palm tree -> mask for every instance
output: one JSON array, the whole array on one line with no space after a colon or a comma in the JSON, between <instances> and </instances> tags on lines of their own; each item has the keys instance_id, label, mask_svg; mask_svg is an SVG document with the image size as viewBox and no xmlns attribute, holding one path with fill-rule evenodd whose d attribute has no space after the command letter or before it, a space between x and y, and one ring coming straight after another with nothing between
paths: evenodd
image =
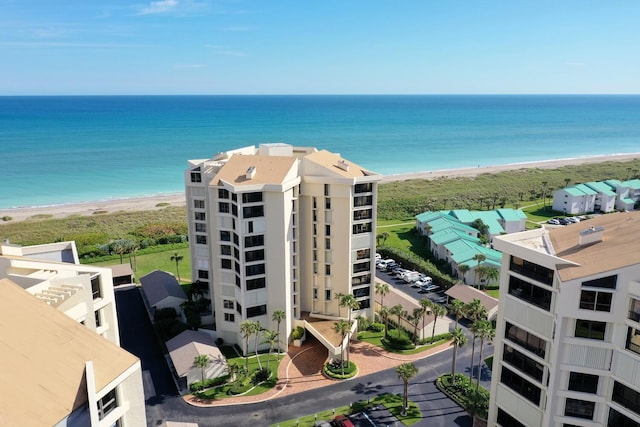
<instances>
[{"instance_id":1,"label":"palm tree","mask_svg":"<svg viewBox=\"0 0 640 427\"><path fill-rule=\"evenodd\" d=\"M204 372L206 368L210 362L210 359L208 355L204 354L200 354L194 358L194 367L201 369L201 380L204 384Z\"/></svg>"},{"instance_id":2,"label":"palm tree","mask_svg":"<svg viewBox=\"0 0 640 427\"><path fill-rule=\"evenodd\" d=\"M269 369L270 357L272 353L273 348L275 344L279 342L278 337L278 331L266 330L264 332L264 340L261 342L264 344L269 344L269 350L267 362L266 367L267 371Z\"/></svg>"},{"instance_id":3,"label":"palm tree","mask_svg":"<svg viewBox=\"0 0 640 427\"><path fill-rule=\"evenodd\" d=\"M480 333L481 324L482 320L476 320L470 325L469 330L472 334L472 352L470 365L469 378L469 382L471 383L473 375L473 368L475 360L474 361L475 353L475 343Z\"/></svg>"},{"instance_id":4,"label":"palm tree","mask_svg":"<svg viewBox=\"0 0 640 427\"><path fill-rule=\"evenodd\" d=\"M490 321L486 320L480 320L481 324L479 328L480 348L479 352L478 369L478 373L476 385L476 394L479 389L479 385L481 369L483 360L483 348L485 341L492 342L495 337L495 329Z\"/></svg>"},{"instance_id":5,"label":"palm tree","mask_svg":"<svg viewBox=\"0 0 640 427\"><path fill-rule=\"evenodd\" d=\"M380 294L381 298L380 302L381 306L383 305L383 301L384 297L385 296L390 292L390 288L388 284L386 283L376 283L375 288L375 292L376 294Z\"/></svg>"},{"instance_id":6,"label":"palm tree","mask_svg":"<svg viewBox=\"0 0 640 427\"><path fill-rule=\"evenodd\" d=\"M414 328L414 344L416 345L418 344L418 340L417 331L418 325L425 315L425 309L422 307L416 307L418 308L414 308L410 317L410 322L413 324Z\"/></svg>"},{"instance_id":7,"label":"palm tree","mask_svg":"<svg viewBox=\"0 0 640 427\"><path fill-rule=\"evenodd\" d=\"M464 303L460 300L455 299L449 304L448 309L449 313L455 317L456 321L455 325L454 330L458 328L459 320L464 316L466 312L466 308Z\"/></svg>"},{"instance_id":8,"label":"palm tree","mask_svg":"<svg viewBox=\"0 0 640 427\"><path fill-rule=\"evenodd\" d=\"M396 329L397 329L399 334L399 332L401 323L401 318L406 312L401 304L398 304L391 307L390 312L391 315L396 315L398 318L397 325Z\"/></svg>"},{"instance_id":9,"label":"palm tree","mask_svg":"<svg viewBox=\"0 0 640 427\"><path fill-rule=\"evenodd\" d=\"M379 313L385 325L385 330L384 337L387 338L388 336L388 320L390 313L391 315L389 307L382 305L380 308Z\"/></svg>"},{"instance_id":10,"label":"palm tree","mask_svg":"<svg viewBox=\"0 0 640 427\"><path fill-rule=\"evenodd\" d=\"M489 267L485 265L481 265L477 267L476 268L476 272L477 276L479 279L478 289L483 288L484 288L484 281L487 275L487 271Z\"/></svg>"},{"instance_id":11,"label":"palm tree","mask_svg":"<svg viewBox=\"0 0 640 427\"><path fill-rule=\"evenodd\" d=\"M434 317L434 321L433 324L431 341L433 344L433 340L435 335L436 324L438 317L441 317L446 315L447 311L447 309L443 306L439 304L434 304L432 308L432 313Z\"/></svg>"},{"instance_id":12,"label":"palm tree","mask_svg":"<svg viewBox=\"0 0 640 427\"><path fill-rule=\"evenodd\" d=\"M382 233L382 237L383 241L382 243L383 245L387 242L386 241L390 236L389 232L386 232L386 231Z\"/></svg>"},{"instance_id":13,"label":"palm tree","mask_svg":"<svg viewBox=\"0 0 640 427\"><path fill-rule=\"evenodd\" d=\"M353 294L347 294L342 296L339 305L347 307L348 311L348 320L350 324L352 321L351 317L352 313L352 310L356 310L359 309L360 305ZM350 340L348 340L347 345L348 345L347 350L347 362L350 363Z\"/></svg>"},{"instance_id":14,"label":"palm tree","mask_svg":"<svg viewBox=\"0 0 640 427\"><path fill-rule=\"evenodd\" d=\"M424 310L424 314L422 320L423 324L421 338L424 339L424 329L425 327L424 322L427 314L432 312L433 303L434 304L430 299L426 298L421 298L419 301L420 307Z\"/></svg>"},{"instance_id":15,"label":"palm tree","mask_svg":"<svg viewBox=\"0 0 640 427\"><path fill-rule=\"evenodd\" d=\"M286 319L286 314L284 310L278 309L272 313L272 321L273 321L277 322L277 326L278 336L282 336L280 334L280 326L282 321ZM280 354L280 343L281 345L280 339L278 339L278 357Z\"/></svg>"},{"instance_id":16,"label":"palm tree","mask_svg":"<svg viewBox=\"0 0 640 427\"><path fill-rule=\"evenodd\" d=\"M418 368L414 364L410 363L404 363L396 367L396 372L399 378L403 381L404 385L403 408L402 406L401 416L406 416L408 408L408 383L411 378L415 377L418 373Z\"/></svg>"},{"instance_id":17,"label":"palm tree","mask_svg":"<svg viewBox=\"0 0 640 427\"><path fill-rule=\"evenodd\" d=\"M482 304L482 303L479 299L475 298L465 306L467 317L473 321L480 319L487 319L487 312L486 308Z\"/></svg>"},{"instance_id":18,"label":"palm tree","mask_svg":"<svg viewBox=\"0 0 640 427\"><path fill-rule=\"evenodd\" d=\"M175 252L170 258L171 261L175 261L176 265L176 269L178 281L179 282L181 281L179 269L179 262L183 260L184 257L177 252Z\"/></svg>"},{"instance_id":19,"label":"palm tree","mask_svg":"<svg viewBox=\"0 0 640 427\"><path fill-rule=\"evenodd\" d=\"M478 270L479 265L486 260L486 256L484 253L480 252L474 255L472 259L476 261L477 265L475 271L475 275L474 284L478 283L477 282Z\"/></svg>"},{"instance_id":20,"label":"palm tree","mask_svg":"<svg viewBox=\"0 0 640 427\"><path fill-rule=\"evenodd\" d=\"M451 385L454 386L455 384L455 372L456 366L457 348L464 346L467 342L467 337L461 328L456 327L452 333L452 340L451 344L453 347L452 372L451 370Z\"/></svg>"},{"instance_id":21,"label":"palm tree","mask_svg":"<svg viewBox=\"0 0 640 427\"><path fill-rule=\"evenodd\" d=\"M248 344L249 338L253 333L254 326L253 325L253 321L248 320L240 323L240 330L245 341L245 346L244 350L245 356L245 367L248 368Z\"/></svg>"},{"instance_id":22,"label":"palm tree","mask_svg":"<svg viewBox=\"0 0 640 427\"><path fill-rule=\"evenodd\" d=\"M470 269L469 265L465 264L459 264L457 268L459 274L462 279L462 283L466 283L466 274Z\"/></svg>"},{"instance_id":23,"label":"palm tree","mask_svg":"<svg viewBox=\"0 0 640 427\"><path fill-rule=\"evenodd\" d=\"M334 330L342 337L341 346L341 367L342 375L344 375L344 342L346 338L350 332L351 327L351 323L341 319L334 323Z\"/></svg>"},{"instance_id":24,"label":"palm tree","mask_svg":"<svg viewBox=\"0 0 640 427\"><path fill-rule=\"evenodd\" d=\"M255 334L255 342L254 347L256 358L258 362L259 368L262 369L261 363L258 354L258 343L260 335L263 333L264 329L263 330L261 323L258 321L252 322L253 324L253 334Z\"/></svg>"},{"instance_id":25,"label":"palm tree","mask_svg":"<svg viewBox=\"0 0 640 427\"><path fill-rule=\"evenodd\" d=\"M499 279L500 273L500 269L496 267L487 267L485 274L485 276L487 279L487 283L491 283L495 282Z\"/></svg>"},{"instance_id":26,"label":"palm tree","mask_svg":"<svg viewBox=\"0 0 640 427\"><path fill-rule=\"evenodd\" d=\"M546 189L548 182L549 181L543 181L541 182L542 186L542 189L541 194L542 192L543 206L543 210L546 210Z\"/></svg>"}]
</instances>

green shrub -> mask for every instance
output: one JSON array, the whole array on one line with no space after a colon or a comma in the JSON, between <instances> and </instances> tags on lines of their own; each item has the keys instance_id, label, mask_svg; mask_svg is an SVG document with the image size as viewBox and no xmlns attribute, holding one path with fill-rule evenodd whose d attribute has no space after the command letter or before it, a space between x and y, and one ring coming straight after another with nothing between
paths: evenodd
<instances>
[{"instance_id":1,"label":"green shrub","mask_svg":"<svg viewBox=\"0 0 640 427\"><path fill-rule=\"evenodd\" d=\"M358 320L358 331L364 331L368 330L371 322L370 323L369 319L363 316L359 316L357 320Z\"/></svg>"},{"instance_id":2,"label":"green shrub","mask_svg":"<svg viewBox=\"0 0 640 427\"><path fill-rule=\"evenodd\" d=\"M451 339L452 334L449 332L433 336L433 340L432 341L431 336L419 340L419 344L423 345L426 344L430 344L433 342L437 342L441 340L446 340Z\"/></svg>"},{"instance_id":3,"label":"green shrub","mask_svg":"<svg viewBox=\"0 0 640 427\"><path fill-rule=\"evenodd\" d=\"M295 340L300 339L303 337L304 333L304 328L300 326L297 326L293 331L291 335L292 340Z\"/></svg>"},{"instance_id":4,"label":"green shrub","mask_svg":"<svg viewBox=\"0 0 640 427\"><path fill-rule=\"evenodd\" d=\"M415 345L409 336L405 331L396 329L388 332L387 337L381 340L382 344L396 350L407 350L414 349Z\"/></svg>"},{"instance_id":5,"label":"green shrub","mask_svg":"<svg viewBox=\"0 0 640 427\"><path fill-rule=\"evenodd\" d=\"M230 376L226 375L224 376L215 378L207 379L206 378L204 382L200 381L193 382L190 386L190 392L197 392L209 388L215 387L223 384L227 382Z\"/></svg>"},{"instance_id":6,"label":"green shrub","mask_svg":"<svg viewBox=\"0 0 640 427\"><path fill-rule=\"evenodd\" d=\"M13 220L14 219L10 216L3 216L1 219L6 222L9 221Z\"/></svg>"},{"instance_id":7,"label":"green shrub","mask_svg":"<svg viewBox=\"0 0 640 427\"><path fill-rule=\"evenodd\" d=\"M252 385L256 385L269 379L270 375L270 371L266 368L262 368L256 371L255 371L253 375L252 376Z\"/></svg>"},{"instance_id":8,"label":"green shrub","mask_svg":"<svg viewBox=\"0 0 640 427\"><path fill-rule=\"evenodd\" d=\"M383 332L385 328L385 325L382 323L378 323L374 322L370 324L368 330L372 331L373 332Z\"/></svg>"},{"instance_id":9,"label":"green shrub","mask_svg":"<svg viewBox=\"0 0 640 427\"><path fill-rule=\"evenodd\" d=\"M354 376L357 371L357 367L354 362L350 361L349 360L348 365L346 359L344 362L344 376L342 373L343 368L342 368L340 359L333 362L325 364L323 370L326 375L331 378L338 379L346 379Z\"/></svg>"}]
</instances>

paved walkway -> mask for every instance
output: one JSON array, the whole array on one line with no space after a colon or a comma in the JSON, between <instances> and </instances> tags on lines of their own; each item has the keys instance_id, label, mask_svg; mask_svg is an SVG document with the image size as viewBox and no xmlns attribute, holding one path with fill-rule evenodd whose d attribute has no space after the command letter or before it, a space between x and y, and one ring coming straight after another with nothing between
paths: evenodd
<instances>
[{"instance_id":1,"label":"paved walkway","mask_svg":"<svg viewBox=\"0 0 640 427\"><path fill-rule=\"evenodd\" d=\"M280 397L330 385L338 381L325 377L322 373L322 368L328 357L327 349L315 339L310 339L301 347L290 346L287 353L279 364L278 373L279 379L274 388L257 396L239 396L216 400L201 400L190 394L184 396L185 401L191 405L204 407L238 405L267 401L276 397ZM392 353L363 341L352 341L350 359L358 366L358 373L353 379L397 366L403 363L415 361L445 350L451 346L448 342L417 354L407 355Z\"/></svg>"}]
</instances>

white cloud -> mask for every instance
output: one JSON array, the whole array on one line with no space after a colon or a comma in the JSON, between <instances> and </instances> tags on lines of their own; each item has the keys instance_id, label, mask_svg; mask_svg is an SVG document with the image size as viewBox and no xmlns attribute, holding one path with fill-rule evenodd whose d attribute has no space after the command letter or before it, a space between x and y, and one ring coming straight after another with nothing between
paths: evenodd
<instances>
[{"instance_id":1,"label":"white cloud","mask_svg":"<svg viewBox=\"0 0 640 427\"><path fill-rule=\"evenodd\" d=\"M214 45L205 45L205 47L211 50L214 54L218 55L227 56L242 57L246 56L244 52L234 50L226 46Z\"/></svg>"},{"instance_id":2,"label":"white cloud","mask_svg":"<svg viewBox=\"0 0 640 427\"><path fill-rule=\"evenodd\" d=\"M170 12L174 10L178 5L178 0L160 0L158 1L153 1L147 6L140 9L139 14L143 15L156 14L162 14Z\"/></svg>"}]
</instances>

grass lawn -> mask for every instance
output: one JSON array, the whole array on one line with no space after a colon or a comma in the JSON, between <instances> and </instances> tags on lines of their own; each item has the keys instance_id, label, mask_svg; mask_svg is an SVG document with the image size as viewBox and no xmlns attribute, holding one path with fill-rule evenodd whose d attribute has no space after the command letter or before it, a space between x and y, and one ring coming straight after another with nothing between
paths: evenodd
<instances>
[{"instance_id":1,"label":"grass lawn","mask_svg":"<svg viewBox=\"0 0 640 427\"><path fill-rule=\"evenodd\" d=\"M281 427L313 427L316 420L321 420L330 421L336 416L340 414L348 415L358 413L364 410L369 406L374 405L383 405L406 426L410 426L422 420L422 415L417 405L409 399L409 408L405 417L400 416L403 398L402 394L397 395L391 394L384 394L372 399L355 402L351 406L347 405L327 410L297 418L284 421L273 424L272 427L280 426Z\"/></svg>"},{"instance_id":2,"label":"grass lawn","mask_svg":"<svg viewBox=\"0 0 640 427\"><path fill-rule=\"evenodd\" d=\"M384 336L384 332L378 332L364 331L358 333L358 339L379 347L384 349L390 352L398 354L415 354L420 353L442 344L449 341L445 339L437 341L431 344L419 346L414 349L408 350L398 350L387 347L382 344L381 340Z\"/></svg>"},{"instance_id":3,"label":"grass lawn","mask_svg":"<svg viewBox=\"0 0 640 427\"><path fill-rule=\"evenodd\" d=\"M170 259L176 252L184 258L178 264L180 273L181 283L191 283L191 269L189 247L178 249L172 249L165 251L142 255L137 255L134 274L137 279L155 270L160 270L169 272L176 275L176 263ZM115 260L92 264L91 265L105 266L119 263L119 258ZM128 256L126 256L123 262L128 262Z\"/></svg>"},{"instance_id":4,"label":"grass lawn","mask_svg":"<svg viewBox=\"0 0 640 427\"><path fill-rule=\"evenodd\" d=\"M499 289L494 289L496 290L489 290L485 291L488 295L497 299L498 299L499 295Z\"/></svg>"},{"instance_id":5,"label":"grass lawn","mask_svg":"<svg viewBox=\"0 0 640 427\"><path fill-rule=\"evenodd\" d=\"M261 394L273 388L278 380L277 374L278 366L284 355L278 356L275 351L270 357L269 368L271 376L268 380L259 385L254 387L250 384L250 380L246 380L246 384L242 389L250 390L242 395L246 396L252 396ZM198 394L198 397L206 399L220 399L234 397L228 393L232 387L231 383L210 389ZM229 364L234 364L244 366L246 362L244 357L240 356L231 348L223 345L222 350ZM258 359L254 354L248 358L248 364L249 378L259 367ZM263 367L267 367L267 361L269 357L268 353L266 354L259 354L259 360Z\"/></svg>"}]
</instances>

